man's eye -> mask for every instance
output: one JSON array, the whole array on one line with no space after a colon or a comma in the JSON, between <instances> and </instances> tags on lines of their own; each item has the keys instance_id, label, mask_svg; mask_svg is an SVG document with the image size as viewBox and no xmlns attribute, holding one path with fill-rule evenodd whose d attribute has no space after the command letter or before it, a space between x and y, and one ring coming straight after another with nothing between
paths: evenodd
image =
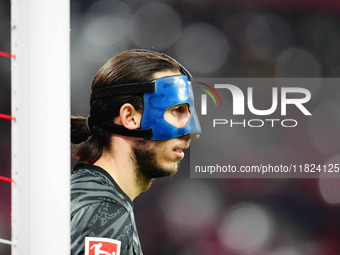
<instances>
[{"instance_id":1,"label":"man's eye","mask_svg":"<svg viewBox=\"0 0 340 255\"><path fill-rule=\"evenodd\" d=\"M177 108L172 109L173 114L174 113L178 113L180 111L180 107L175 107Z\"/></svg>"},{"instance_id":2,"label":"man's eye","mask_svg":"<svg viewBox=\"0 0 340 255\"><path fill-rule=\"evenodd\" d=\"M172 111L173 113L178 114L184 114L187 110L188 109L187 106L178 106L180 107L175 107Z\"/></svg>"}]
</instances>

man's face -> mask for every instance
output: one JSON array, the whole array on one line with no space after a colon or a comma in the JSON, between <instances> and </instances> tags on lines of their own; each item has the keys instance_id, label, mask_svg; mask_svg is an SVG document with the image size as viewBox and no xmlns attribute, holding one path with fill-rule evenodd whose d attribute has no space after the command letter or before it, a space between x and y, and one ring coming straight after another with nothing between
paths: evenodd
<instances>
[{"instance_id":1,"label":"man's face","mask_svg":"<svg viewBox=\"0 0 340 255\"><path fill-rule=\"evenodd\" d=\"M190 135L184 136L167 140L156 141L140 138L137 139L133 146L134 160L135 158L138 174L145 178L149 179L173 175L177 172L179 163L184 157L184 150L188 148L190 144ZM188 122L190 118L190 106L187 104L182 104L180 105L174 106L166 110L164 117L167 122L177 127L184 127ZM153 78L156 79L168 76L181 75L179 72L167 71L162 71L154 74Z\"/></svg>"}]
</instances>

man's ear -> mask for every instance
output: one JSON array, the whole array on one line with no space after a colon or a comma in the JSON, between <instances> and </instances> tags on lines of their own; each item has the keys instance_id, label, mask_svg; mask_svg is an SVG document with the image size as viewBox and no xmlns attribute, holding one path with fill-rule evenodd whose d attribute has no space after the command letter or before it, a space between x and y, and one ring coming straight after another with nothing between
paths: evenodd
<instances>
[{"instance_id":1,"label":"man's ear","mask_svg":"<svg viewBox=\"0 0 340 255\"><path fill-rule=\"evenodd\" d=\"M139 111L137 111L130 103L126 103L120 107L120 115L116 118L115 119L115 124L121 125L128 129L133 130L139 128L140 126L142 115Z\"/></svg>"}]
</instances>

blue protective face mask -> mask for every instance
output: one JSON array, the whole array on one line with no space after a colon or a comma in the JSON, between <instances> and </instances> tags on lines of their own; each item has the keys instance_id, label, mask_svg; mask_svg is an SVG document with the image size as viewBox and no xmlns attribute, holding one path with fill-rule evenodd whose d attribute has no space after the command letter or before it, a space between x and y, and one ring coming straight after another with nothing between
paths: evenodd
<instances>
[{"instance_id":1,"label":"blue protective face mask","mask_svg":"<svg viewBox=\"0 0 340 255\"><path fill-rule=\"evenodd\" d=\"M192 135L201 134L201 129L194 105L194 99L190 79L185 75L176 75L157 79L149 83L115 85L92 91L91 101L103 97L144 93L144 111L142 117L140 129L132 130L125 129L123 126L116 125L112 123L106 125L110 132L123 135L137 137L144 137L153 140L166 140L191 134ZM166 110L174 106L183 104L188 104L190 107L190 119L184 127L177 127L167 122L164 116Z\"/></svg>"},{"instance_id":2,"label":"blue protective face mask","mask_svg":"<svg viewBox=\"0 0 340 255\"><path fill-rule=\"evenodd\" d=\"M144 129L152 128L153 134L152 140L164 140L178 137L190 134L200 134L201 130L194 105L194 99L190 80L189 82L188 76L180 75L176 76L172 76L160 78L155 80L155 92L151 93L144 93L144 111L141 124L141 128ZM190 105L190 118L187 124L183 127L176 127L166 121L164 117L164 114L167 109L180 104L186 104Z\"/></svg>"}]
</instances>

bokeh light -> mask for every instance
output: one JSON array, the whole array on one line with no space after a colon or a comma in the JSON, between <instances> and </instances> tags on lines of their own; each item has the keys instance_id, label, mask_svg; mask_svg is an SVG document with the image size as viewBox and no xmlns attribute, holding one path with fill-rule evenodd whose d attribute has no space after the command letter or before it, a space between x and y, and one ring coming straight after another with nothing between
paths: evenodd
<instances>
[{"instance_id":1,"label":"bokeh light","mask_svg":"<svg viewBox=\"0 0 340 255\"><path fill-rule=\"evenodd\" d=\"M322 76L320 63L316 57L313 53L305 49L295 48L290 48L283 51L278 57L276 65L276 77L282 77L303 78L320 77Z\"/></svg>"},{"instance_id":2,"label":"bokeh light","mask_svg":"<svg viewBox=\"0 0 340 255\"><path fill-rule=\"evenodd\" d=\"M188 180L182 179L175 183L173 183L169 190L165 190L161 198L161 207L165 217L166 218L168 234L173 238L178 240L180 239L184 241L188 238L195 238L207 234L209 229L216 223L217 216L222 204L227 204L221 197L216 188L201 180Z\"/></svg>"},{"instance_id":3,"label":"bokeh light","mask_svg":"<svg viewBox=\"0 0 340 255\"><path fill-rule=\"evenodd\" d=\"M111 46L119 42L127 35L128 29L129 21L131 17L131 12L129 7L124 3L120 1L114 0L116 1L101 0L94 3L88 10L84 17L83 21L84 39L95 46Z\"/></svg>"},{"instance_id":4,"label":"bokeh light","mask_svg":"<svg viewBox=\"0 0 340 255\"><path fill-rule=\"evenodd\" d=\"M213 72L220 68L226 61L229 53L229 45L224 35L214 27L205 23L198 23L185 27L185 28L175 47L176 51L176 58L185 66L190 66L191 71L198 74L208 74Z\"/></svg>"},{"instance_id":5,"label":"bokeh light","mask_svg":"<svg viewBox=\"0 0 340 255\"><path fill-rule=\"evenodd\" d=\"M123 39L127 32L128 24L123 20L119 18L109 15L111 16L101 16L89 21L84 28L84 36L87 41L92 44L100 46L105 46L112 45L118 42ZM98 40L99 37L102 40Z\"/></svg>"},{"instance_id":6,"label":"bokeh light","mask_svg":"<svg viewBox=\"0 0 340 255\"><path fill-rule=\"evenodd\" d=\"M248 25L245 32L246 40L248 47L254 55L258 58L270 61L275 58L275 56L281 52L286 49L294 46L294 39L293 32L288 23L282 19L278 16L271 14L260 14L256 15L250 16Z\"/></svg>"},{"instance_id":7,"label":"bokeh light","mask_svg":"<svg viewBox=\"0 0 340 255\"><path fill-rule=\"evenodd\" d=\"M160 50L161 49L165 49L173 45L178 39L181 34L182 30L182 23L181 18L176 11L169 6L163 3L152 3L141 8L135 13L131 22L130 34L132 40L137 47L146 48L150 49L151 48Z\"/></svg>"},{"instance_id":8,"label":"bokeh light","mask_svg":"<svg viewBox=\"0 0 340 255\"><path fill-rule=\"evenodd\" d=\"M243 254L255 254L269 242L274 230L274 223L270 215L265 208L255 204L248 203L244 204L239 204L228 212L222 221L219 230L219 238L226 247L231 250Z\"/></svg>"},{"instance_id":9,"label":"bokeh light","mask_svg":"<svg viewBox=\"0 0 340 255\"><path fill-rule=\"evenodd\" d=\"M273 43L273 37L269 24L265 18L259 15L257 15L252 18L247 28L246 35L246 39L249 47L255 54L256 55L262 57L267 57L270 53L272 51Z\"/></svg>"},{"instance_id":10,"label":"bokeh light","mask_svg":"<svg viewBox=\"0 0 340 255\"><path fill-rule=\"evenodd\" d=\"M318 183L321 196L325 202L331 205L336 205L340 204L340 178L336 178L339 172L340 162L340 154L336 154L328 159L325 163L324 165L328 167L326 168L333 172L321 172L320 174Z\"/></svg>"},{"instance_id":11,"label":"bokeh light","mask_svg":"<svg viewBox=\"0 0 340 255\"><path fill-rule=\"evenodd\" d=\"M315 149L321 153L325 155L330 155L336 152L340 149L340 141L339 137L340 127L340 114L339 116L340 109L340 105L334 102L330 101L328 102L324 102L317 106L312 113L313 118L310 118L308 126L308 132L310 140ZM327 128L327 132L321 132L326 128ZM327 113L327 115L324 114Z\"/></svg>"},{"instance_id":12,"label":"bokeh light","mask_svg":"<svg viewBox=\"0 0 340 255\"><path fill-rule=\"evenodd\" d=\"M337 22L335 18L331 16L327 16L320 14L315 13L307 16L306 18L302 20L299 26L301 31L300 39L306 44L308 48L312 49L315 54L321 58L326 66L332 68L332 66L337 65L340 57L340 50L338 46L340 42L340 32L338 28Z\"/></svg>"}]
</instances>

